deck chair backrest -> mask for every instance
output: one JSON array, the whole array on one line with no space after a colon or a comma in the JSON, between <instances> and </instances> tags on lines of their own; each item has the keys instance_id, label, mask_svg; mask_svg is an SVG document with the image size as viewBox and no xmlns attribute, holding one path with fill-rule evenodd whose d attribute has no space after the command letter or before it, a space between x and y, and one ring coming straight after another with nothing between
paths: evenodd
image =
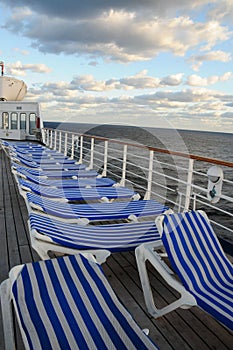
<instances>
[{"instance_id":1,"label":"deck chair backrest","mask_svg":"<svg viewBox=\"0 0 233 350\"><path fill-rule=\"evenodd\" d=\"M197 304L231 329L233 329L233 266L227 258L215 234L205 213L201 211L194 211L164 216L162 240L168 254L169 259L184 285L197 300Z\"/></svg>"},{"instance_id":2,"label":"deck chair backrest","mask_svg":"<svg viewBox=\"0 0 233 350\"><path fill-rule=\"evenodd\" d=\"M131 316L119 301L104 275L100 266L93 261L89 261L81 255L58 258L25 265L16 279L12 286L13 299L20 321L24 341L27 349L113 349L158 349L133 320Z\"/></svg>"}]
</instances>

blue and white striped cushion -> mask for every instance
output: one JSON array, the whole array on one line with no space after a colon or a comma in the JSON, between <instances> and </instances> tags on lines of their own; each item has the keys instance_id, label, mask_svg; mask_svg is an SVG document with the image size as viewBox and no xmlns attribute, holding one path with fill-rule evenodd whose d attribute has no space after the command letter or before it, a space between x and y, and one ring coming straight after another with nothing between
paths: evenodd
<instances>
[{"instance_id":1,"label":"blue and white striped cushion","mask_svg":"<svg viewBox=\"0 0 233 350\"><path fill-rule=\"evenodd\" d=\"M79 187L101 187L112 186L116 183L115 182L109 178L98 178L92 177L88 178L70 179L63 178L59 179L52 179L54 180L44 178L44 177L32 175L29 171L19 170L17 168L17 173L22 175L28 179L30 181L43 186L51 186L60 188Z\"/></svg>"},{"instance_id":2,"label":"blue and white striped cushion","mask_svg":"<svg viewBox=\"0 0 233 350\"><path fill-rule=\"evenodd\" d=\"M138 217L145 216L155 216L160 214L168 210L168 207L153 200L144 200L125 202L100 203L84 204L74 204L57 202L31 193L27 193L27 199L30 204L38 206L46 213L63 218L72 219L83 218L87 218L90 220L97 220L120 219L128 218L132 214Z\"/></svg>"},{"instance_id":3,"label":"blue and white striped cushion","mask_svg":"<svg viewBox=\"0 0 233 350\"><path fill-rule=\"evenodd\" d=\"M36 350L47 349L55 350L98 349L104 350L115 349L158 349L138 326L130 315L117 298L105 277L99 265L89 261L80 255L32 263L25 265L13 285L12 292L22 326L28 344L27 348Z\"/></svg>"},{"instance_id":4,"label":"blue and white striped cushion","mask_svg":"<svg viewBox=\"0 0 233 350\"><path fill-rule=\"evenodd\" d=\"M58 176L62 176L62 174L65 171L71 170L76 171L70 176L77 176L77 171L82 171L86 168L84 164L70 164L61 165L57 164L43 165L42 167L38 167L38 163L35 167L26 166L22 166L14 162L12 162L12 166L18 171L24 171L32 174L36 176L49 176L53 177ZM68 177L69 174L66 173ZM95 174L97 174L96 171ZM62 173L61 174L61 175L58 174Z\"/></svg>"},{"instance_id":5,"label":"blue and white striped cushion","mask_svg":"<svg viewBox=\"0 0 233 350\"><path fill-rule=\"evenodd\" d=\"M33 175L38 176L43 176L51 178L62 178L60 177L69 178L73 177L84 178L91 178L89 177L95 178L98 174L96 171L92 170L83 170L83 168L78 165L74 165L75 168L73 170L73 165L71 165L71 169L65 167L65 168L57 166L50 169L51 170L43 168L43 170L37 169L33 169L27 168L27 170L26 171ZM18 168L13 162L12 166L16 169ZM19 167L19 170L21 169L25 169L25 167ZM63 170L66 169L68 170Z\"/></svg>"},{"instance_id":6,"label":"blue and white striped cushion","mask_svg":"<svg viewBox=\"0 0 233 350\"><path fill-rule=\"evenodd\" d=\"M202 213L193 211L188 213L172 214L165 217L164 222L164 231L162 237L163 242L169 257L175 269L187 290L195 296L198 305L203 309L208 312L222 323L233 331L233 266L226 257L214 232L209 222Z\"/></svg>"},{"instance_id":7,"label":"blue and white striped cushion","mask_svg":"<svg viewBox=\"0 0 233 350\"><path fill-rule=\"evenodd\" d=\"M131 250L135 249L139 245L146 242L156 241L161 239L156 227L154 221L150 221L137 223L115 224L109 225L86 225L86 226L75 224L65 223L61 221L53 219L43 215L31 213L29 219L31 229L35 229L40 234L50 237L53 242L62 246L77 249L106 249L112 252L116 251Z\"/></svg>"},{"instance_id":8,"label":"blue and white striped cushion","mask_svg":"<svg viewBox=\"0 0 233 350\"><path fill-rule=\"evenodd\" d=\"M54 188L47 186L41 186L31 182L19 179L19 185L29 189L33 192L44 197L55 198L63 198L70 201L91 200L98 200L104 197L111 199L121 198L125 198L127 199L132 197L135 193L134 191L125 187L103 187L81 188L76 187L72 188L63 188L65 189L58 188Z\"/></svg>"}]
</instances>

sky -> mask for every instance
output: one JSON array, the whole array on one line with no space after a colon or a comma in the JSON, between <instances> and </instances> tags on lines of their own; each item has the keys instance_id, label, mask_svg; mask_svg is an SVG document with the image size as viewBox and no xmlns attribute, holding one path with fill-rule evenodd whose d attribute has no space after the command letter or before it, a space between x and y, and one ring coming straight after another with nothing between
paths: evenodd
<instances>
[{"instance_id":1,"label":"sky","mask_svg":"<svg viewBox=\"0 0 233 350\"><path fill-rule=\"evenodd\" d=\"M0 0L0 60L5 62L5 74L24 80L28 88L26 101L40 101L43 119L49 121L132 125L148 127L165 127L181 129L233 132L233 0L130 0L65 0L23 0L19 2L12 0Z\"/></svg>"}]
</instances>

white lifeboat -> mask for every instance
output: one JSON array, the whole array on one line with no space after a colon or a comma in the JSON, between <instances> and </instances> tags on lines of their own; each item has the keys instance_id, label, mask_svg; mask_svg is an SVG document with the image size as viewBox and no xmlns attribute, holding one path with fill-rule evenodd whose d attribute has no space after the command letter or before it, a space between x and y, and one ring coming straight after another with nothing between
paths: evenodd
<instances>
[{"instance_id":1,"label":"white lifeboat","mask_svg":"<svg viewBox=\"0 0 233 350\"><path fill-rule=\"evenodd\" d=\"M27 87L24 81L15 78L4 76L4 66L3 62L0 62L1 71L0 82L0 101L22 101L24 98L27 92Z\"/></svg>"}]
</instances>

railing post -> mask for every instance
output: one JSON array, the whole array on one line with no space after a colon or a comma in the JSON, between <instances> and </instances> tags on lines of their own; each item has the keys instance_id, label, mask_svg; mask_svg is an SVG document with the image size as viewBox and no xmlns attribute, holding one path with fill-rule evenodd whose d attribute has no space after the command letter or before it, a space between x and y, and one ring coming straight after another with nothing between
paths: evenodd
<instances>
[{"instance_id":1,"label":"railing post","mask_svg":"<svg viewBox=\"0 0 233 350\"><path fill-rule=\"evenodd\" d=\"M56 150L57 142L57 130L55 130L54 139L54 145L53 149Z\"/></svg>"},{"instance_id":2,"label":"railing post","mask_svg":"<svg viewBox=\"0 0 233 350\"><path fill-rule=\"evenodd\" d=\"M104 143L104 165L103 169L102 176L107 176L107 170L108 154L108 142L107 139Z\"/></svg>"},{"instance_id":3,"label":"railing post","mask_svg":"<svg viewBox=\"0 0 233 350\"><path fill-rule=\"evenodd\" d=\"M50 130L50 139L49 148L52 148L53 138L53 130Z\"/></svg>"},{"instance_id":4,"label":"railing post","mask_svg":"<svg viewBox=\"0 0 233 350\"><path fill-rule=\"evenodd\" d=\"M144 197L144 199L149 200L151 197L152 182L153 168L154 152L153 150L150 150L149 155L149 163L148 172L147 185L147 189L146 193Z\"/></svg>"},{"instance_id":5,"label":"railing post","mask_svg":"<svg viewBox=\"0 0 233 350\"><path fill-rule=\"evenodd\" d=\"M82 164L83 160L83 136L80 136L79 152L79 159L78 163Z\"/></svg>"},{"instance_id":6,"label":"railing post","mask_svg":"<svg viewBox=\"0 0 233 350\"><path fill-rule=\"evenodd\" d=\"M121 186L125 186L126 174L127 157L127 145L124 145L123 152L123 157L122 172L122 177L120 183Z\"/></svg>"},{"instance_id":7,"label":"railing post","mask_svg":"<svg viewBox=\"0 0 233 350\"><path fill-rule=\"evenodd\" d=\"M68 138L68 134L66 131L65 135L65 139L64 143L65 141L64 148L64 155L66 156L67 155L68 145L67 146Z\"/></svg>"},{"instance_id":8,"label":"railing post","mask_svg":"<svg viewBox=\"0 0 233 350\"><path fill-rule=\"evenodd\" d=\"M192 186L193 169L194 160L193 159L189 159L189 165L187 181L186 194L185 199L184 210L188 210L189 208L191 196Z\"/></svg>"},{"instance_id":9,"label":"railing post","mask_svg":"<svg viewBox=\"0 0 233 350\"><path fill-rule=\"evenodd\" d=\"M44 128L41 129L42 137L42 141L45 145L46 143L46 133Z\"/></svg>"},{"instance_id":10,"label":"railing post","mask_svg":"<svg viewBox=\"0 0 233 350\"><path fill-rule=\"evenodd\" d=\"M59 135L59 151L58 149L59 153L61 153L62 145L62 133L60 130Z\"/></svg>"},{"instance_id":11,"label":"railing post","mask_svg":"<svg viewBox=\"0 0 233 350\"><path fill-rule=\"evenodd\" d=\"M91 138L91 148L90 152L91 150L90 159L89 167L87 168L92 169L93 169L94 159L94 138Z\"/></svg>"},{"instance_id":12,"label":"railing post","mask_svg":"<svg viewBox=\"0 0 233 350\"><path fill-rule=\"evenodd\" d=\"M49 135L50 131L48 128L46 131L46 146L50 147L49 146Z\"/></svg>"},{"instance_id":13,"label":"railing post","mask_svg":"<svg viewBox=\"0 0 233 350\"><path fill-rule=\"evenodd\" d=\"M70 154L71 159L74 159L74 146L75 136L76 135L72 134L71 139L71 156Z\"/></svg>"}]
</instances>

